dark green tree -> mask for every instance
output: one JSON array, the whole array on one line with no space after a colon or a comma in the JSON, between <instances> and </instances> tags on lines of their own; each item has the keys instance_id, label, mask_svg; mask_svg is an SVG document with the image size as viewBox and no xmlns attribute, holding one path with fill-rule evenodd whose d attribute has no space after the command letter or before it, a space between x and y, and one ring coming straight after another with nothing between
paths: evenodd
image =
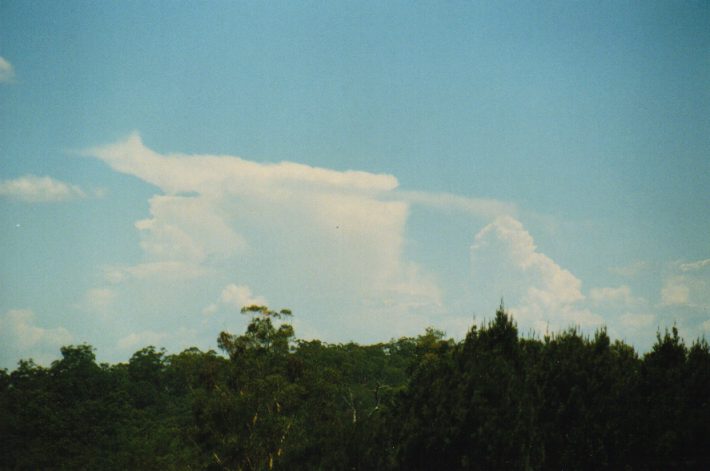
<instances>
[{"instance_id":1,"label":"dark green tree","mask_svg":"<svg viewBox=\"0 0 710 471\"><path fill-rule=\"evenodd\" d=\"M453 342L444 338L443 332L428 328L425 334L417 338L413 351L414 359L409 370L409 380L407 386L399 395L389 419L393 445L394 465L401 469L457 469L458 457L451 437L454 419L460 411L455 410L453 389L456 381Z\"/></svg>"},{"instance_id":2,"label":"dark green tree","mask_svg":"<svg viewBox=\"0 0 710 471\"><path fill-rule=\"evenodd\" d=\"M286 323L276 326L273 321L291 317L289 310L273 311L264 306L249 306L241 311L252 316L245 334L237 336L222 331L218 339L218 346L229 355L230 363L225 384L217 384L202 401L196 404L195 415L197 431L195 437L202 450L207 464L216 469L236 469L254 470L271 469L277 464L287 447L294 422L293 411L300 399L300 391L289 372L290 343L294 335L293 327Z\"/></svg>"}]
</instances>

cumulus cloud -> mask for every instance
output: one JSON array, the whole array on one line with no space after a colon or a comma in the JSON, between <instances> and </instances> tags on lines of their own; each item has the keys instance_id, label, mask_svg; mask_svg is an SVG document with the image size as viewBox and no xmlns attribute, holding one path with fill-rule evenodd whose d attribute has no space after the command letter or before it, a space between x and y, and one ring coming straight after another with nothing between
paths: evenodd
<instances>
[{"instance_id":1,"label":"cumulus cloud","mask_svg":"<svg viewBox=\"0 0 710 471\"><path fill-rule=\"evenodd\" d=\"M0 56L0 83L8 83L13 81L15 77L15 73L14 68L11 63L4 58Z\"/></svg>"},{"instance_id":2,"label":"cumulus cloud","mask_svg":"<svg viewBox=\"0 0 710 471\"><path fill-rule=\"evenodd\" d=\"M243 247L245 243L242 237L229 227L227 219L220 208L220 201L216 201L209 197L185 197L160 195L150 199L151 218L138 221L135 225L141 235L141 246L150 259L180 261L198 264L210 257L227 257L233 255Z\"/></svg>"},{"instance_id":3,"label":"cumulus cloud","mask_svg":"<svg viewBox=\"0 0 710 471\"><path fill-rule=\"evenodd\" d=\"M0 196L9 197L20 201L36 203L37 202L44 203L59 202L79 198L83 198L87 195L78 186L65 183L47 176L27 175L16 179L0 181Z\"/></svg>"},{"instance_id":4,"label":"cumulus cloud","mask_svg":"<svg viewBox=\"0 0 710 471\"><path fill-rule=\"evenodd\" d=\"M676 322L688 336L692 337L701 331L701 319L707 319L707 308L702 308L704 294L710 286L702 275L705 265L695 262L674 265L665 281L663 292L664 306L657 306L635 293L629 284L592 288L585 293L580 279L538 249L532 236L519 221L509 216L504 216L487 225L476 235L471 251L475 288L479 296L486 296L487 305L502 297L524 333L532 331L537 333L552 332L575 326L589 333L604 324L614 338L641 340L640 347L646 348L656 329ZM649 267L647 263L636 263L621 270L631 278Z\"/></svg>"},{"instance_id":5,"label":"cumulus cloud","mask_svg":"<svg viewBox=\"0 0 710 471\"><path fill-rule=\"evenodd\" d=\"M72 336L67 329L62 327L52 328L46 328L38 326L33 311L28 309L11 309L0 317L0 366L11 367L9 363L18 358L31 358L41 364L47 364L58 356L59 348L72 342Z\"/></svg>"},{"instance_id":6,"label":"cumulus cloud","mask_svg":"<svg viewBox=\"0 0 710 471\"><path fill-rule=\"evenodd\" d=\"M538 332L542 332L575 326L586 327L598 326L603 323L603 319L580 304L585 298L581 290L581 281L570 272L560 266L549 257L538 250L531 235L518 220L510 216L502 216L486 226L476 235L471 250L472 265L475 281L479 292L488 294L492 300L496 297L504 297L510 306L510 310L523 329L533 329Z\"/></svg>"},{"instance_id":7,"label":"cumulus cloud","mask_svg":"<svg viewBox=\"0 0 710 471\"><path fill-rule=\"evenodd\" d=\"M437 280L405 256L405 231L411 203L396 193L398 182L394 176L357 171L338 171L288 162L259 163L232 156L161 154L146 147L137 133L124 140L84 152L105 162L114 170L135 176L158 187L160 192L149 200L149 217L135 223L140 234L144 260L133 266L108 267L104 273L110 283L123 283L152 272L149 268L171 267L194 275L209 290L225 286L225 279L243 279L250 287L276 301L306 312L321 325L324 317L337 318L332 329L343 333L342 320L350 321L366 309L376 310L382 318L409 307L440 309L442 302ZM227 304L220 298L202 310L209 313ZM235 297L249 298L235 284Z\"/></svg>"}]
</instances>

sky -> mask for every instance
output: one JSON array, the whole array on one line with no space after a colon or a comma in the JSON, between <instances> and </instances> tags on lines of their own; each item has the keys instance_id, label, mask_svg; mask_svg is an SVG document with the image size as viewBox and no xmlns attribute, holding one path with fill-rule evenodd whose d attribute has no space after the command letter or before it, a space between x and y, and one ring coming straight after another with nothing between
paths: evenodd
<instances>
[{"instance_id":1,"label":"sky","mask_svg":"<svg viewBox=\"0 0 710 471\"><path fill-rule=\"evenodd\" d=\"M710 8L709 2L485 2L185 2L147 1L65 2L0 0L0 367L13 369L20 358L46 365L58 357L61 345L90 343L101 361L124 361L143 346L156 345L175 353L187 347L215 348L219 331L241 332L248 321L238 311L247 303L292 309L297 338L367 343L418 335L429 325L461 339L469 327L492 318L502 299L524 335L533 337L574 327L588 335L605 326L610 335L647 352L658 332L676 325L687 342L710 334Z\"/></svg>"}]
</instances>

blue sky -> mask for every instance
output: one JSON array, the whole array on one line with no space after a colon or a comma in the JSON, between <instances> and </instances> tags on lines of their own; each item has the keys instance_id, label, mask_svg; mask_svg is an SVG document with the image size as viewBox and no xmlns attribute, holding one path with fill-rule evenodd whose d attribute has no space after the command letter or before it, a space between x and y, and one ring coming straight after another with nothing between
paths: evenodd
<instances>
[{"instance_id":1,"label":"blue sky","mask_svg":"<svg viewBox=\"0 0 710 471\"><path fill-rule=\"evenodd\" d=\"M213 348L220 329L242 330L239 306L250 301L294 309L297 335L333 341L371 342L420 333L430 324L460 338L472 322L491 317L502 296L525 334L577 326L590 333L604 324L612 335L647 350L658 330L676 324L689 341L710 332L710 34L710 5L702 2L52 2L0 1L0 356L0 366L12 367L20 357L50 362L63 344L87 342L97 347L100 360L121 361L143 345Z\"/></svg>"}]
</instances>

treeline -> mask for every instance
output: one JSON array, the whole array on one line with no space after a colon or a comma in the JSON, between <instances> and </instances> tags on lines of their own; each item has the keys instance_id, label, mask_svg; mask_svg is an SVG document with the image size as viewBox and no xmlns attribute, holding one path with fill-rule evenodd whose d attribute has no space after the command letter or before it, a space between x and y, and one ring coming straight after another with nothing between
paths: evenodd
<instances>
[{"instance_id":1,"label":"treeline","mask_svg":"<svg viewBox=\"0 0 710 471\"><path fill-rule=\"evenodd\" d=\"M629 344L611 341L603 329L590 338L571 330L540 339L519 338L516 326L501 307L488 325L472 328L460 343L445 338L443 333L429 328L422 336L366 346L295 340L287 310L276 312L255 305L244 310L253 317L242 336L221 332L217 343L224 355L192 348L171 356L153 346L137 351L126 364L97 364L91 345L63 346L60 359L46 369L27 359L12 372L0 371L0 469L181 470L185 469L230 470L448 470L631 469L635 470L710 469L710 349L703 339L687 347L675 328L659 336L651 351L640 357Z\"/></svg>"}]
</instances>

